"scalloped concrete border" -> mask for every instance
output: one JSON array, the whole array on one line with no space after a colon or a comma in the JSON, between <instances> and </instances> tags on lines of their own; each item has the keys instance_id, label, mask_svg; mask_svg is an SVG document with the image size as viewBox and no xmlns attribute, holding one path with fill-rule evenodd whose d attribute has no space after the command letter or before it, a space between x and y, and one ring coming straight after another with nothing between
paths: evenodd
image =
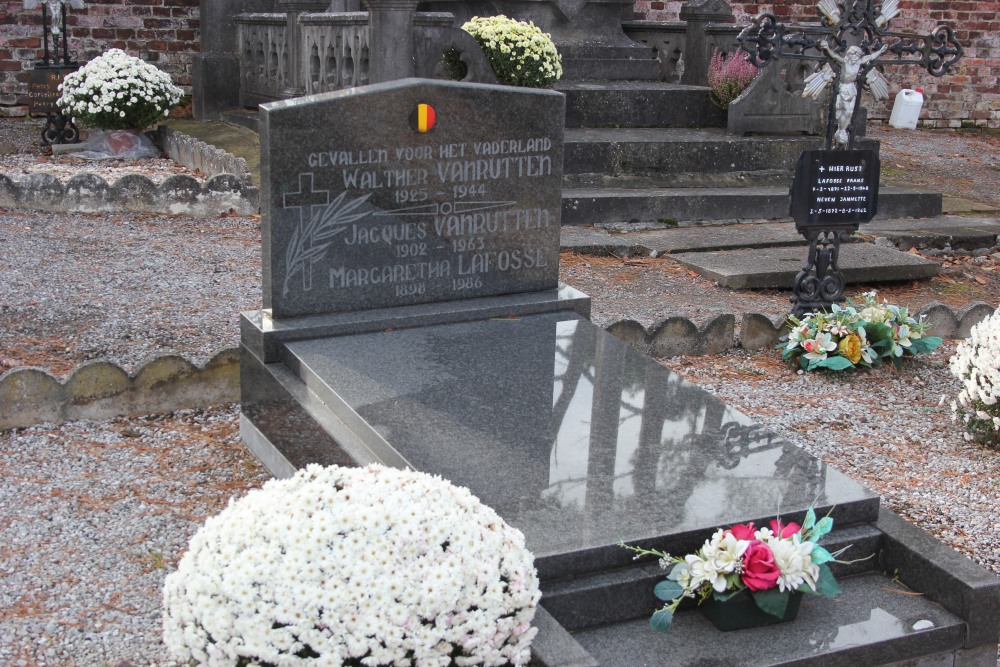
<instances>
[{"instance_id":1,"label":"scalloped concrete border","mask_svg":"<svg viewBox=\"0 0 1000 667\"><path fill-rule=\"evenodd\" d=\"M147 414L236 402L239 398L239 351L234 347L218 353L200 368L182 357L171 355L156 358L131 375L114 363L103 361L88 362L80 366L61 381L38 367L22 367L13 369L0 376L0 431L47 422L54 423L83 419L104 419L129 414Z\"/></svg>"},{"instance_id":2,"label":"scalloped concrete border","mask_svg":"<svg viewBox=\"0 0 1000 667\"><path fill-rule=\"evenodd\" d=\"M89 362L80 366L61 381L43 370L32 367L16 368L0 375L0 431L25 427L44 422L55 423L80 419L105 419L130 414L149 414L188 408L199 408L239 401L239 351L234 347L220 352L200 368L179 356L172 355L156 358L131 375L115 364L103 361ZM623 320L606 327L611 334L655 357L719 354L737 345L751 351L773 347L784 332L784 315L744 314L737 338L734 314L717 316L701 327L684 317L668 317L647 330L635 320ZM931 323L930 332L943 338L966 338L972 326L992 315L994 308L982 302L970 304L957 312L935 301L918 311Z\"/></svg>"},{"instance_id":3,"label":"scalloped concrete border","mask_svg":"<svg viewBox=\"0 0 1000 667\"><path fill-rule=\"evenodd\" d=\"M623 320L608 326L607 330L618 338L655 357L716 354L736 346L752 351L773 347L784 333L785 315L771 316L753 313L743 314L738 338L735 334L735 318L732 314L716 316L701 327L684 317L669 317L651 326L648 330L634 320ZM933 302L918 310L918 316L924 316L930 324L929 333L947 339L966 338L973 326L989 317L994 311L993 307L979 301L964 307L957 313L944 304Z\"/></svg>"},{"instance_id":4,"label":"scalloped concrete border","mask_svg":"<svg viewBox=\"0 0 1000 667\"><path fill-rule=\"evenodd\" d=\"M230 173L239 179L247 186L252 186L253 179L246 160L209 144L164 125L160 125L155 134L156 143L163 152L174 161L192 170L198 170L210 177Z\"/></svg>"},{"instance_id":5,"label":"scalloped concrete border","mask_svg":"<svg viewBox=\"0 0 1000 667\"><path fill-rule=\"evenodd\" d=\"M233 174L218 174L202 184L190 175L179 174L168 177L158 187L148 177L138 174L128 174L110 185L101 177L88 171L72 177L64 184L54 175L43 173L33 173L17 181L0 172L0 207L13 207L58 211L87 212L105 212L129 210L205 216L214 216L233 210L240 214L255 214L259 207L259 190L245 184Z\"/></svg>"}]
</instances>

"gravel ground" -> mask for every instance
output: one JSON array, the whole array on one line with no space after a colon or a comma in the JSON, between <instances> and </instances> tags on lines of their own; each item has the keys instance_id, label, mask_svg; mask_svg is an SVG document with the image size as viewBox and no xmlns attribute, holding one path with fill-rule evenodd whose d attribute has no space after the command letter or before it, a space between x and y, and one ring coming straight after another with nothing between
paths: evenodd
<instances>
[{"instance_id":1,"label":"gravel ground","mask_svg":"<svg viewBox=\"0 0 1000 667\"><path fill-rule=\"evenodd\" d=\"M267 475L239 445L235 405L175 414L36 427L0 434L0 467L7 481L0 489L0 542L7 546L0 581L0 665L172 665L159 638L160 587L202 519L220 510L230 496L262 483ZM236 313L259 306L259 226L257 218L196 219L181 216L69 215L0 210L0 241L5 257L0 269L0 364L10 367L31 363L62 375L86 359L105 357L134 370L152 355L174 351L198 362L238 341ZM940 398L955 395L959 386L946 367L955 342L951 340L939 351L902 368L847 375L799 374L769 353L750 354L737 350L713 357L668 359L663 362L881 494L886 505L1000 574L1000 529L995 519L1000 508L1000 453L967 443ZM785 292L737 293L721 290L666 261L565 257L563 279L594 296L594 320L605 324L625 316L649 323L664 314L681 314L699 321L719 312L783 312L789 306ZM920 154L951 157L943 168L931 164L920 173L943 186L952 180L1000 206L1000 192L975 180L992 171L986 151L998 135L967 135L955 150L953 133L911 132L897 141L899 162L918 164ZM912 307L928 300L944 300L956 307L975 300L994 301L997 287L992 266L952 256L941 279L888 287L882 294ZM7 155L18 152L25 169L24 126L0 121L0 173Z\"/></svg>"}]
</instances>

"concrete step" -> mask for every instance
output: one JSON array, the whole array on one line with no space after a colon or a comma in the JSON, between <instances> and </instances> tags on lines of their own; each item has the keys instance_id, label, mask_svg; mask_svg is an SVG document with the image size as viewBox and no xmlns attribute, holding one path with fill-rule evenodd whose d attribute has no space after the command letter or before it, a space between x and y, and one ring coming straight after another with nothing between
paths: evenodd
<instances>
[{"instance_id":1,"label":"concrete step","mask_svg":"<svg viewBox=\"0 0 1000 667\"><path fill-rule=\"evenodd\" d=\"M658 81L660 77L660 67L658 61L653 59L640 60L636 59L577 58L562 58L563 80L628 81Z\"/></svg>"},{"instance_id":2,"label":"concrete step","mask_svg":"<svg viewBox=\"0 0 1000 667\"><path fill-rule=\"evenodd\" d=\"M635 189L603 188L597 189L565 188L562 197L562 225L595 225L626 222L637 222L675 224L681 222L696 221L772 220L789 218L789 186L783 187L723 187L655 188ZM879 192L878 218L928 217L941 215L941 197L939 193L883 185Z\"/></svg>"},{"instance_id":3,"label":"concrete step","mask_svg":"<svg viewBox=\"0 0 1000 667\"><path fill-rule=\"evenodd\" d=\"M726 112L710 102L708 89L704 87L665 83L657 81L562 81L554 87L566 95L567 128L589 127L593 128L608 127L628 128L637 127L724 127L726 123Z\"/></svg>"},{"instance_id":4,"label":"concrete step","mask_svg":"<svg viewBox=\"0 0 1000 667\"><path fill-rule=\"evenodd\" d=\"M255 109L233 109L222 112L222 120L229 124L249 129L259 134L259 126L258 115Z\"/></svg>"},{"instance_id":5,"label":"concrete step","mask_svg":"<svg viewBox=\"0 0 1000 667\"><path fill-rule=\"evenodd\" d=\"M565 44L559 46L559 53L563 59L619 59L642 60L656 60L656 50L647 45L636 42L625 44L612 45L590 44Z\"/></svg>"},{"instance_id":6,"label":"concrete step","mask_svg":"<svg viewBox=\"0 0 1000 667\"><path fill-rule=\"evenodd\" d=\"M821 147L822 141L819 137L793 136L728 136L722 128L570 128L565 131L564 174L600 174L608 176L638 175L662 177L661 187L671 187L671 177L681 174L702 174L707 179L720 175L735 175L762 170L786 170L790 176L802 151ZM877 148L877 142L863 141L861 147ZM717 182L705 182L709 184L725 185Z\"/></svg>"},{"instance_id":7,"label":"concrete step","mask_svg":"<svg viewBox=\"0 0 1000 667\"><path fill-rule=\"evenodd\" d=\"M787 247L779 247L671 254L672 258L702 276L715 281L721 286L736 289L786 289L792 285L796 276L806 263L808 253L804 247ZM940 264L913 254L868 243L846 243L841 246L838 263L848 284L918 280L935 276L940 272Z\"/></svg>"}]
</instances>

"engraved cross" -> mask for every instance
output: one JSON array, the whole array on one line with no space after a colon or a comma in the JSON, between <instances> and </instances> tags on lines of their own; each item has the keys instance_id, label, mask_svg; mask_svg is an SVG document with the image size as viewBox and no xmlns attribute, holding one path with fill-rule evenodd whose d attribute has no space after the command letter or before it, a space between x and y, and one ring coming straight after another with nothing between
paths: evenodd
<instances>
[{"instance_id":1,"label":"engraved cross","mask_svg":"<svg viewBox=\"0 0 1000 667\"><path fill-rule=\"evenodd\" d=\"M311 172L299 174L298 191L284 194L282 200L283 208L297 208L299 217L297 230L292 239L293 244L297 243L304 256L309 256L312 235L309 231L314 221L321 213L315 207L325 207L330 204L329 190L315 190L314 174ZM302 268L302 287L304 291L310 290L312 285L312 259ZM286 271L292 268L286 267Z\"/></svg>"}]
</instances>

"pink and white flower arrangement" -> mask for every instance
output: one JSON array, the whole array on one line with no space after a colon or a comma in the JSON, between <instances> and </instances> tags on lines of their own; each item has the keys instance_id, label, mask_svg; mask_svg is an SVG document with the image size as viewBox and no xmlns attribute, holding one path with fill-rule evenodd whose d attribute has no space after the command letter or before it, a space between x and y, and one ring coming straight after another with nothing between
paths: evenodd
<instances>
[{"instance_id":1,"label":"pink and white flower arrangement","mask_svg":"<svg viewBox=\"0 0 1000 667\"><path fill-rule=\"evenodd\" d=\"M426 666L527 664L530 656L529 645L537 631L531 625L540 596L532 555L525 547L523 536L465 489L424 473L382 467L348 468L310 465L289 479L273 480L230 505L198 530L175 572L167 576L164 588L164 642L177 659L185 664L192 661L212 667L254 665Z\"/></svg>"},{"instance_id":2,"label":"pink and white flower arrangement","mask_svg":"<svg viewBox=\"0 0 1000 667\"><path fill-rule=\"evenodd\" d=\"M808 593L832 598L841 592L828 566L837 557L816 543L832 529L833 519L827 516L817 520L814 510L810 507L802 525L772 520L769 527L758 528L751 522L717 530L697 552L678 558L661 551L621 544L637 554L635 558L657 556L661 568L669 571L667 579L657 584L654 590L655 596L667 603L650 618L650 625L659 632L670 629L674 614L684 599L696 599L699 605L710 597L722 602L744 591L749 592L757 606L766 613L781 618L793 593Z\"/></svg>"},{"instance_id":3,"label":"pink and white flower arrangement","mask_svg":"<svg viewBox=\"0 0 1000 667\"><path fill-rule=\"evenodd\" d=\"M823 368L831 370L876 366L888 360L899 367L903 357L929 352L937 348L943 342L940 337L926 335L928 324L911 316L906 308L890 304L884 300L879 305L876 291L863 293L861 305L848 300L848 306L833 304L830 312L809 313L800 319L794 316L788 318L789 333L777 347L782 349L782 359L797 361L801 368L807 371Z\"/></svg>"}]
</instances>

